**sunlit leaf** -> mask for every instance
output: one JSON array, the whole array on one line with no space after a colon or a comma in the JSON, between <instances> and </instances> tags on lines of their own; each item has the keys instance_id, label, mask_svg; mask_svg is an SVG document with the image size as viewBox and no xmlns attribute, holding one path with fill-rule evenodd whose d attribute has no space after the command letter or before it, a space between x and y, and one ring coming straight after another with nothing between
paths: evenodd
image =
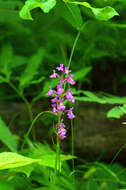
<instances>
[{"instance_id":1,"label":"sunlit leaf","mask_svg":"<svg viewBox=\"0 0 126 190\"><path fill-rule=\"evenodd\" d=\"M122 115L126 114L126 106L124 105L125 106L120 107L122 106L116 106L111 109L107 112L107 117L110 118L117 118L118 119L122 117L120 116L124 116Z\"/></svg>"},{"instance_id":2,"label":"sunlit leaf","mask_svg":"<svg viewBox=\"0 0 126 190\"><path fill-rule=\"evenodd\" d=\"M115 118L119 119L123 114L124 116L124 112L117 106L115 107L114 107L110 110L108 111L107 116L109 118Z\"/></svg>"},{"instance_id":3,"label":"sunlit leaf","mask_svg":"<svg viewBox=\"0 0 126 190\"><path fill-rule=\"evenodd\" d=\"M55 168L56 156L56 154L52 154L48 155L50 154L46 154L42 156L40 156L41 162L40 160L39 164L42 165L50 167ZM74 159L77 158L75 156L67 155L60 155L60 167L62 165L62 161Z\"/></svg>"},{"instance_id":4,"label":"sunlit leaf","mask_svg":"<svg viewBox=\"0 0 126 190\"><path fill-rule=\"evenodd\" d=\"M119 16L119 13L113 8L109 6L108 6L101 8L95 8L91 6L88 2L84 2L72 1L74 2L69 2L71 3L78 4L90 9L91 9L91 10L95 16L96 18L96 19L100 20L107 21L115 16Z\"/></svg>"},{"instance_id":5,"label":"sunlit leaf","mask_svg":"<svg viewBox=\"0 0 126 190\"><path fill-rule=\"evenodd\" d=\"M0 141L2 141L11 151L16 152L17 150L17 145L13 135L12 135L10 131L2 119L0 117Z\"/></svg>"},{"instance_id":6,"label":"sunlit leaf","mask_svg":"<svg viewBox=\"0 0 126 190\"><path fill-rule=\"evenodd\" d=\"M8 152L2 152L4 153L0 153L0 170L14 168L25 166L31 164L36 163L40 160L38 159L34 159L26 157L16 153Z\"/></svg>"},{"instance_id":7,"label":"sunlit leaf","mask_svg":"<svg viewBox=\"0 0 126 190\"><path fill-rule=\"evenodd\" d=\"M113 8L109 6L107 6L103 8L91 8L91 9L95 16L98 20L102 20L106 21L114 17L115 16L119 16L118 12Z\"/></svg>"},{"instance_id":8,"label":"sunlit leaf","mask_svg":"<svg viewBox=\"0 0 126 190\"><path fill-rule=\"evenodd\" d=\"M20 13L20 17L27 20L33 20L32 16L31 15L31 10L32 10L38 7L45 13L48 13L56 4L56 0L27 0L25 3L25 4L21 10Z\"/></svg>"}]
</instances>

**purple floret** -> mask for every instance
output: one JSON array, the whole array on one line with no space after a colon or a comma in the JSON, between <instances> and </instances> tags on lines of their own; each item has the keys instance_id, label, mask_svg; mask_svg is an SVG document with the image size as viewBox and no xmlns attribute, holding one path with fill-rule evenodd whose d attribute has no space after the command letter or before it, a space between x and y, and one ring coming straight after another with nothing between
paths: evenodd
<instances>
[{"instance_id":1,"label":"purple floret","mask_svg":"<svg viewBox=\"0 0 126 190\"><path fill-rule=\"evenodd\" d=\"M53 74L49 76L51 77L49 78L56 78L56 76L59 80L59 83L56 88L56 90L52 89L50 85L49 90L49 92L45 95L49 96L54 94L54 98L51 99L52 105L52 112L60 117L60 120L61 122L59 127L57 127L58 125L57 123L56 126L57 133L62 141L65 137L66 139L66 131L65 126L63 122L63 117L66 112L69 119L72 119L76 116L73 113L73 107L68 110L66 110L66 105L65 107L64 102L66 99L74 104L75 100L72 93L71 89L69 89L65 91L65 85L67 82L72 85L76 84L75 83L75 81L73 79L74 75L70 74L69 76L69 73L71 73L71 70L69 70L69 67L65 67L65 69L63 64L60 64L60 66L56 67L56 70L53 70ZM59 73L57 72L61 72L61 76Z\"/></svg>"}]
</instances>

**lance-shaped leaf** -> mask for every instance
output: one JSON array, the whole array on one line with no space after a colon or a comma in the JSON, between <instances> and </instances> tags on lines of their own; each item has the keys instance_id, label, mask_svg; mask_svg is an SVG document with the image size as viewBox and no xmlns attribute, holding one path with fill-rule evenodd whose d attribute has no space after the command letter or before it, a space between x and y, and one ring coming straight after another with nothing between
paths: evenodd
<instances>
[{"instance_id":1,"label":"lance-shaped leaf","mask_svg":"<svg viewBox=\"0 0 126 190\"><path fill-rule=\"evenodd\" d=\"M19 88L22 92L24 88L29 86L31 84L34 77L38 72L38 70L40 66L40 65L42 62L44 54L44 52L43 48L39 48L37 53L32 56L31 57L29 60L27 65L24 71L23 71L21 76L19 80Z\"/></svg>"},{"instance_id":2,"label":"lance-shaped leaf","mask_svg":"<svg viewBox=\"0 0 126 190\"><path fill-rule=\"evenodd\" d=\"M2 73L7 76L5 77L9 80L11 74L11 70L10 67L12 66L10 66L13 59L13 46L12 48L11 44L5 44L2 48L1 52L0 53L0 69L1 73Z\"/></svg>"},{"instance_id":3,"label":"lance-shaped leaf","mask_svg":"<svg viewBox=\"0 0 126 190\"><path fill-rule=\"evenodd\" d=\"M0 117L0 141L2 141L5 145L6 143L6 145L11 151L16 152L17 150L17 145L15 140L13 136L8 128L2 119Z\"/></svg>"},{"instance_id":4,"label":"lance-shaped leaf","mask_svg":"<svg viewBox=\"0 0 126 190\"><path fill-rule=\"evenodd\" d=\"M19 12L21 18L27 20L33 20L32 16L31 15L31 10L32 10L38 7L45 13L48 13L56 4L56 0L27 0L25 3L25 4L21 10L20 13Z\"/></svg>"},{"instance_id":5,"label":"lance-shaped leaf","mask_svg":"<svg viewBox=\"0 0 126 190\"><path fill-rule=\"evenodd\" d=\"M49 154L41 156L39 156L39 159L35 158L31 158L24 156L21 155L17 153L7 152L2 152L4 153L0 153L0 170L9 169L17 168L22 167L19 170L19 172L23 172L24 173L22 166L23 167L28 165L37 164L53 168L55 168L55 166L56 154L50 154L49 156ZM60 158L60 167L62 163L62 161L69 160L73 158L77 158L75 156L67 155L61 155ZM28 173L26 171L26 175L30 175L29 170Z\"/></svg>"},{"instance_id":6,"label":"lance-shaped leaf","mask_svg":"<svg viewBox=\"0 0 126 190\"><path fill-rule=\"evenodd\" d=\"M9 152L2 152L4 153L0 153L0 170L14 168L25 166L31 164L37 163L37 162L41 160L37 159L34 159L20 155L20 154Z\"/></svg>"}]
</instances>

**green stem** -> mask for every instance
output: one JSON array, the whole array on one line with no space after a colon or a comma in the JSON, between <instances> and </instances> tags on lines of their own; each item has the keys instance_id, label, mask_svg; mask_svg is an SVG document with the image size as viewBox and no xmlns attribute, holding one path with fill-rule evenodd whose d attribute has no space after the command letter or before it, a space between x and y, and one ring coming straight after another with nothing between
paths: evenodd
<instances>
[{"instance_id":1,"label":"green stem","mask_svg":"<svg viewBox=\"0 0 126 190\"><path fill-rule=\"evenodd\" d=\"M119 154L126 146L126 144L124 144L115 155L110 164L112 164L116 158L117 158Z\"/></svg>"},{"instance_id":2,"label":"green stem","mask_svg":"<svg viewBox=\"0 0 126 190\"><path fill-rule=\"evenodd\" d=\"M56 150L56 154L55 167L55 184L57 181L57 177L59 173L60 169L60 138L58 134L57 135L57 139ZM59 113L58 118L58 122L57 129L61 128L60 127L61 121L61 113Z\"/></svg>"},{"instance_id":3,"label":"green stem","mask_svg":"<svg viewBox=\"0 0 126 190\"><path fill-rule=\"evenodd\" d=\"M74 41L72 49L70 55L68 63L68 67L70 67L72 59L75 49L76 46L80 36L81 32L84 28L86 26L87 22L85 23L84 23L78 32Z\"/></svg>"},{"instance_id":4,"label":"green stem","mask_svg":"<svg viewBox=\"0 0 126 190\"><path fill-rule=\"evenodd\" d=\"M33 127L40 116L44 114L45 113L51 113L52 115L52 112L48 111L43 111L45 112L40 112L34 119L31 124L25 136L24 141L21 147L21 151L22 150L25 144L27 139L31 132L33 128Z\"/></svg>"},{"instance_id":5,"label":"green stem","mask_svg":"<svg viewBox=\"0 0 126 190\"><path fill-rule=\"evenodd\" d=\"M24 102L27 108L29 116L30 122L30 124L33 120L33 115L31 105L22 93L19 92L19 91L12 82L8 81L10 82L7 82L12 89L19 95ZM35 136L35 132L33 128L32 134L34 141L36 139Z\"/></svg>"},{"instance_id":6,"label":"green stem","mask_svg":"<svg viewBox=\"0 0 126 190\"><path fill-rule=\"evenodd\" d=\"M73 120L71 120L71 129L72 143L72 156L74 156L74 131ZM74 159L72 159L72 171L74 171Z\"/></svg>"},{"instance_id":7,"label":"green stem","mask_svg":"<svg viewBox=\"0 0 126 190\"><path fill-rule=\"evenodd\" d=\"M16 90L16 92L22 99L26 105L29 115L30 122L32 122L33 119L33 115L31 109L32 111L30 103L28 102L24 95L20 93L16 87L15 87L13 83L9 82L8 83L15 92Z\"/></svg>"},{"instance_id":8,"label":"green stem","mask_svg":"<svg viewBox=\"0 0 126 190\"><path fill-rule=\"evenodd\" d=\"M83 24L81 28L78 32L74 41L70 56L68 63L68 66L70 69L71 63L75 49L76 46L80 36L81 32L84 28L88 22L87 22ZM73 121L71 121L71 129L72 143L72 156L74 156L74 130ZM74 159L72 159L72 170L74 170Z\"/></svg>"},{"instance_id":9,"label":"green stem","mask_svg":"<svg viewBox=\"0 0 126 190\"><path fill-rule=\"evenodd\" d=\"M57 138L56 151L56 156L55 169L55 177L56 177L60 169L60 138L57 134Z\"/></svg>"}]
</instances>

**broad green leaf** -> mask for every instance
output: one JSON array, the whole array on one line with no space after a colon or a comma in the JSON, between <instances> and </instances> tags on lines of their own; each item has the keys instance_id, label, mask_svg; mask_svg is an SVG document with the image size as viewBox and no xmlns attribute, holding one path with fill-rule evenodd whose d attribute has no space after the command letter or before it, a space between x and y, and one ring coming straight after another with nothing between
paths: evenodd
<instances>
[{"instance_id":1,"label":"broad green leaf","mask_svg":"<svg viewBox=\"0 0 126 190\"><path fill-rule=\"evenodd\" d=\"M57 5L55 9L56 12L68 22L75 28L78 29L80 29L83 23L83 21L80 10L78 6L78 5L68 3L64 3L61 1L60 0L57 4Z\"/></svg>"},{"instance_id":2,"label":"broad green leaf","mask_svg":"<svg viewBox=\"0 0 126 190\"><path fill-rule=\"evenodd\" d=\"M25 4L21 10L20 13L20 17L23 19L29 20L33 20L32 16L31 15L31 10L32 10L38 7L45 13L48 13L56 4L56 0L27 0L25 3Z\"/></svg>"},{"instance_id":3,"label":"broad green leaf","mask_svg":"<svg viewBox=\"0 0 126 190\"><path fill-rule=\"evenodd\" d=\"M122 115L126 114L126 107L125 109L123 108L120 107L120 106L116 106L114 107L107 112L107 117L110 118L117 118L118 119L122 117L120 116L124 116ZM125 110L123 112L123 109Z\"/></svg>"},{"instance_id":4,"label":"broad green leaf","mask_svg":"<svg viewBox=\"0 0 126 190\"><path fill-rule=\"evenodd\" d=\"M19 86L20 90L22 90L26 87L27 87L31 84L32 80L37 73L40 65L41 64L43 59L44 51L42 48L39 48L38 52L32 56L29 60L27 65L26 66L26 67L19 80Z\"/></svg>"},{"instance_id":5,"label":"broad green leaf","mask_svg":"<svg viewBox=\"0 0 126 190\"><path fill-rule=\"evenodd\" d=\"M44 155L39 157L39 159L35 159L20 155L20 154L9 152L2 152L4 153L0 153L0 170L16 168L25 166L33 164L41 164L39 165L55 168L55 164L56 154L47 155L47 154ZM60 164L61 166L61 162L65 160L70 160L68 159L76 158L75 156L67 155L61 155L60 158L60 162L61 160ZM31 169L27 171L26 171L21 168L19 170L20 172L24 172L26 175L30 175Z\"/></svg>"},{"instance_id":6,"label":"broad green leaf","mask_svg":"<svg viewBox=\"0 0 126 190\"><path fill-rule=\"evenodd\" d=\"M49 154L51 155L47 154L42 155L44 156L40 156L41 161L38 163L41 165L49 167L55 168L55 166L56 154ZM62 161L73 159L77 158L75 156L67 155L60 155L60 168L62 164Z\"/></svg>"},{"instance_id":7,"label":"broad green leaf","mask_svg":"<svg viewBox=\"0 0 126 190\"><path fill-rule=\"evenodd\" d=\"M11 72L10 66L13 59L13 49L11 45L12 44L5 44L2 49L0 55L0 72L1 72L6 75L7 78L9 79Z\"/></svg>"},{"instance_id":8,"label":"broad green leaf","mask_svg":"<svg viewBox=\"0 0 126 190\"><path fill-rule=\"evenodd\" d=\"M75 1L71 2L68 3L71 3L78 4L83 6L87 8L90 8L94 15L95 15L96 19L100 20L107 21L115 16L119 16L118 12L113 8L109 6L107 6L103 8L96 8L92 7L89 3L85 2L80 2Z\"/></svg>"},{"instance_id":9,"label":"broad green leaf","mask_svg":"<svg viewBox=\"0 0 126 190\"><path fill-rule=\"evenodd\" d=\"M55 168L56 153L47 145L44 145L39 143L35 143L33 148L31 148L29 155L31 157L35 159L38 158L40 159L39 164L45 166L53 168ZM61 154L60 157L60 166L62 163L62 161L73 159L77 158L75 157L77 156L67 155Z\"/></svg>"},{"instance_id":10,"label":"broad green leaf","mask_svg":"<svg viewBox=\"0 0 126 190\"><path fill-rule=\"evenodd\" d=\"M118 12L113 8L109 6L107 6L103 8L91 8L91 9L94 14L96 18L96 19L100 20L107 21L115 16L119 16Z\"/></svg>"},{"instance_id":11,"label":"broad green leaf","mask_svg":"<svg viewBox=\"0 0 126 190\"><path fill-rule=\"evenodd\" d=\"M26 157L16 153L8 152L2 152L4 153L0 153L0 170L14 168L16 168L24 166L31 164L37 163L39 160L40 159L34 159Z\"/></svg>"},{"instance_id":12,"label":"broad green leaf","mask_svg":"<svg viewBox=\"0 0 126 190\"><path fill-rule=\"evenodd\" d=\"M16 152L17 150L17 145L15 140L13 136L8 128L2 119L0 117L0 141L2 141L11 151Z\"/></svg>"},{"instance_id":13,"label":"broad green leaf","mask_svg":"<svg viewBox=\"0 0 126 190\"><path fill-rule=\"evenodd\" d=\"M16 168L24 166L31 164L38 163L38 161L41 161L38 159L34 159L26 157L16 153L8 152L2 152L4 153L0 153L0 170L14 168Z\"/></svg>"}]
</instances>

